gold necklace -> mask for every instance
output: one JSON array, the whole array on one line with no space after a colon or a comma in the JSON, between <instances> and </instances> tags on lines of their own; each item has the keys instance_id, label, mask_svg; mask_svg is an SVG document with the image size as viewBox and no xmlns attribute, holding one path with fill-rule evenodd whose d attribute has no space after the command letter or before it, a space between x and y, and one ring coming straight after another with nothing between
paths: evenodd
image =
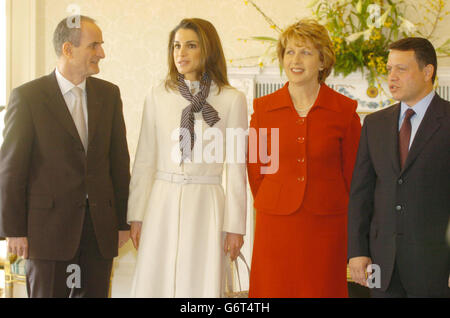
<instances>
[{"instance_id":1,"label":"gold necklace","mask_svg":"<svg viewBox=\"0 0 450 318\"><path fill-rule=\"evenodd\" d=\"M306 113L310 110L316 101L319 93L320 91L320 85L319 83L319 87L316 93L312 103L307 107L298 106L294 105L295 109L299 112L303 112L302 113L306 111Z\"/></svg>"}]
</instances>

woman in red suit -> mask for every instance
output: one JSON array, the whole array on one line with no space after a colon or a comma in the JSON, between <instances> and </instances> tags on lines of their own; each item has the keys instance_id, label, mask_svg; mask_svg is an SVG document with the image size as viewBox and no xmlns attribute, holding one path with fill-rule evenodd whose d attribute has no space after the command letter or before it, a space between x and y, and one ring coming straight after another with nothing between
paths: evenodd
<instances>
[{"instance_id":1,"label":"woman in red suit","mask_svg":"<svg viewBox=\"0 0 450 318\"><path fill-rule=\"evenodd\" d=\"M278 56L289 81L279 90L269 95L254 100L254 110L250 126L256 130L257 139L250 138L248 172L256 213L255 235L249 297L347 297L346 265L347 261L347 207L351 178L359 141L361 125L356 110L357 102L338 93L327 86L324 81L330 73L335 61L335 57L327 30L315 21L307 19L290 26L282 33L278 42ZM270 161L252 158L252 150L258 149L264 141L268 143ZM278 156L274 153L278 147Z\"/></svg>"}]
</instances>

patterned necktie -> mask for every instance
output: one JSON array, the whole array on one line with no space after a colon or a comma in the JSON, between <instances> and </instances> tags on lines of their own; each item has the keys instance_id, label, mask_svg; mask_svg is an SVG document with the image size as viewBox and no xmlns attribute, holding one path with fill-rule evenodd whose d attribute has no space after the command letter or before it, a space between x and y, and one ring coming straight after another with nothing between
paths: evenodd
<instances>
[{"instance_id":1,"label":"patterned necktie","mask_svg":"<svg viewBox=\"0 0 450 318\"><path fill-rule=\"evenodd\" d=\"M209 94L211 80L206 73L201 78L199 91L194 97L191 93L184 80L184 76L181 74L178 75L178 89L181 95L191 103L183 109L181 118L180 129L180 140L181 160L180 164L187 158L191 158L191 153L194 146L195 140L194 123L195 119L194 114L201 111L203 118L207 124L211 127L220 120L218 113L206 100Z\"/></svg>"},{"instance_id":2,"label":"patterned necktie","mask_svg":"<svg viewBox=\"0 0 450 318\"><path fill-rule=\"evenodd\" d=\"M75 104L71 115L74 121L76 127L84 148L87 153L88 136L83 107L82 102L82 89L76 86L71 89L75 96Z\"/></svg>"},{"instance_id":3,"label":"patterned necktie","mask_svg":"<svg viewBox=\"0 0 450 318\"><path fill-rule=\"evenodd\" d=\"M401 168L403 169L407 156L408 156L410 139L411 135L411 125L410 118L416 113L411 109L406 110L406 114L399 132L399 151Z\"/></svg>"}]
</instances>

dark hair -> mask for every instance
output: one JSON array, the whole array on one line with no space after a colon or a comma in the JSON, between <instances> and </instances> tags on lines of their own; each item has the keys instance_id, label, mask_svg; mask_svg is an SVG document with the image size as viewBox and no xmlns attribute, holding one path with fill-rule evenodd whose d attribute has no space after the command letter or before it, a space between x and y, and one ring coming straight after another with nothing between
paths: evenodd
<instances>
[{"instance_id":1,"label":"dark hair","mask_svg":"<svg viewBox=\"0 0 450 318\"><path fill-rule=\"evenodd\" d=\"M166 89L170 88L175 90L177 87L177 80L178 72L175 64L173 55L175 34L180 29L189 29L194 31L199 38L201 51L201 72L207 72L210 77L218 87L220 92L221 88L229 85L227 74L227 67L220 39L218 34L214 26L210 22L203 19L195 18L183 19L170 33L168 47L168 72L165 83Z\"/></svg>"},{"instance_id":2,"label":"dark hair","mask_svg":"<svg viewBox=\"0 0 450 318\"><path fill-rule=\"evenodd\" d=\"M81 15L76 16L71 16L67 17L60 21L56 28L54 32L53 39L53 43L56 54L59 58L62 54L62 45L66 42L70 42L76 47L80 46L81 34L81 22L88 22L95 23L95 20L89 17Z\"/></svg>"},{"instance_id":3,"label":"dark hair","mask_svg":"<svg viewBox=\"0 0 450 318\"><path fill-rule=\"evenodd\" d=\"M397 41L389 45L389 50L410 51L414 51L416 60L419 65L421 69L427 65L431 64L434 68L432 79L432 83L434 83L436 77L437 67L437 59L436 52L433 46L427 39L418 37L409 37Z\"/></svg>"}]
</instances>

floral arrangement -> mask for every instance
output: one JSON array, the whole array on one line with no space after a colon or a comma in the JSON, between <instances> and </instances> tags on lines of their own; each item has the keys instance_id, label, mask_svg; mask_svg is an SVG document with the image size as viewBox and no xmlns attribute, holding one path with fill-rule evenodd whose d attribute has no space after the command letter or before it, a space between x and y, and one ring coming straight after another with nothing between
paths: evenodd
<instances>
[{"instance_id":1,"label":"floral arrangement","mask_svg":"<svg viewBox=\"0 0 450 318\"><path fill-rule=\"evenodd\" d=\"M358 70L365 74L370 86L374 86L376 82L379 86L387 74L386 65L388 54L388 45L400 38L411 36L419 36L427 38L433 42L433 36L437 23L442 20L444 15L449 15L443 9L445 5L444 0L430 0L420 3L418 8L412 1L400 0L358 0L334 1L316 0L309 4L313 11L313 16L328 28L336 54L336 63L334 69L335 75L341 74L345 77L349 74ZM450 40L447 40L443 45L437 48L439 55L450 56ZM421 22L414 23L406 17L406 12L410 15L417 15L419 7L426 14L421 16Z\"/></svg>"},{"instance_id":2,"label":"floral arrangement","mask_svg":"<svg viewBox=\"0 0 450 318\"><path fill-rule=\"evenodd\" d=\"M445 0L428 0L424 1L400 0L312 0L308 6L312 11L314 18L327 27L336 53L336 63L334 67L334 74L346 76L358 70L365 74L370 87L374 87L376 83L379 88L386 78L386 65L388 53L388 44L398 39L408 36L419 36L429 39L436 46L434 42L443 40L432 37L437 25L449 12L444 12ZM257 64L261 67L276 62L276 46L277 38L264 36L254 36L241 41L261 41L267 46L263 55L233 60L240 61L257 58ZM245 0L244 4L252 6L261 14L272 29L279 33L284 31L251 0ZM450 39L444 39L444 43L437 47L438 57L450 57ZM417 15L417 22L407 17ZM420 17L418 12L423 13Z\"/></svg>"}]
</instances>

